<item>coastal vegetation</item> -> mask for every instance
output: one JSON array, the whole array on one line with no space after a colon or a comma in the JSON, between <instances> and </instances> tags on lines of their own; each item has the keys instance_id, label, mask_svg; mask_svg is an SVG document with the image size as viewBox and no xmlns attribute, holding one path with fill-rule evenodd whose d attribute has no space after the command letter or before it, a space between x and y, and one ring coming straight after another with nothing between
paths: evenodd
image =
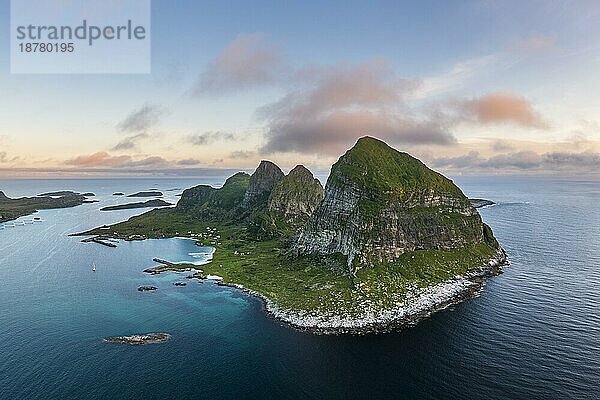
<instances>
[{"instance_id":1,"label":"coastal vegetation","mask_svg":"<svg viewBox=\"0 0 600 400\"><path fill-rule=\"evenodd\" d=\"M195 239L199 245L215 248L211 262L200 266L191 264L170 264L148 269L149 273L196 270L195 277L217 276L222 278L221 284L242 287L263 298L272 314L294 325L312 328L349 324L354 329L378 323L378 316L392 315L405 309L419 295L465 276L477 277L473 282L462 279L460 284L471 290L481 277L499 273L499 267L506 262L505 254L469 200L452 181L429 169L417 159L391 148L379 140L367 137L362 139L333 166L325 190L305 167L297 166L286 177L275 164L264 160L254 174L238 173L231 177L218 189L203 185L185 190L176 207L153 210L112 226L94 229L83 234L131 240L185 236ZM444 291L427 306L432 311L453 300L454 291Z\"/></svg>"},{"instance_id":2,"label":"coastal vegetation","mask_svg":"<svg viewBox=\"0 0 600 400\"><path fill-rule=\"evenodd\" d=\"M66 191L46 193L34 197L10 198L8 197L0 190L0 222L4 222L14 220L18 218L32 214L39 210L48 209L65 208L74 207L85 203L94 202L86 198L94 195L90 193L81 194L70 191Z\"/></svg>"}]
</instances>

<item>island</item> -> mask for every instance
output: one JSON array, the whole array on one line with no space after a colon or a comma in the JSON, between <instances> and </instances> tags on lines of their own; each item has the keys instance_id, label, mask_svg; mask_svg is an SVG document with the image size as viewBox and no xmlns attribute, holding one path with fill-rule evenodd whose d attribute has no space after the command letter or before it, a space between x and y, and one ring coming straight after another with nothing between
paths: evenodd
<instances>
[{"instance_id":1,"label":"island","mask_svg":"<svg viewBox=\"0 0 600 400\"><path fill-rule=\"evenodd\" d=\"M139 192L132 194L125 196L130 198L135 197L159 197L163 196L163 193L158 191L141 191L143 192Z\"/></svg>"},{"instance_id":2,"label":"island","mask_svg":"<svg viewBox=\"0 0 600 400\"><path fill-rule=\"evenodd\" d=\"M194 275L203 278L218 277L217 284L241 290L262 300L269 315L295 328L317 333L360 333L385 331L410 324L436 311L472 296L482 287L485 278L499 274L508 262L506 254L469 200L453 182L408 154L399 151L372 137L363 137L332 166L325 189L307 168L299 164L286 175L272 162L263 160L251 176L242 171L228 178L220 189L201 185L185 190L175 208L155 209L110 227L109 236L127 240L132 237L161 238L187 236L195 239L199 245L214 247L212 261L201 266L181 264L164 265L145 271L158 274L164 270L197 271ZM90 235L108 234L104 228L83 233Z\"/></svg>"},{"instance_id":3,"label":"island","mask_svg":"<svg viewBox=\"0 0 600 400\"><path fill-rule=\"evenodd\" d=\"M32 214L40 210L47 209L66 208L78 206L87 203L96 202L87 199L87 197L94 194L82 194L70 191L51 192L38 195L34 197L10 198L5 195L4 192L0 191L0 222L4 222L14 220L18 218Z\"/></svg>"},{"instance_id":4,"label":"island","mask_svg":"<svg viewBox=\"0 0 600 400\"><path fill-rule=\"evenodd\" d=\"M158 207L173 206L173 204L165 201L161 199L153 199L143 202L139 202L117 205L113 206L109 206L101 208L100 211L110 211L130 209L145 208Z\"/></svg>"},{"instance_id":5,"label":"island","mask_svg":"<svg viewBox=\"0 0 600 400\"><path fill-rule=\"evenodd\" d=\"M112 343L128 344L133 345L137 345L159 343L165 342L171 339L171 335L167 333L162 333L154 333L140 334L128 336L124 336L108 337L104 339L105 342Z\"/></svg>"}]
</instances>

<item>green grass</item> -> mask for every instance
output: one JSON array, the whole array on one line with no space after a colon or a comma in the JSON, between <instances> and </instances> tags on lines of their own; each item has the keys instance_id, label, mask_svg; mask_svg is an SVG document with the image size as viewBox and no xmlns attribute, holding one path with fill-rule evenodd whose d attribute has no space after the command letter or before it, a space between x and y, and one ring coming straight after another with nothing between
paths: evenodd
<instances>
[{"instance_id":1,"label":"green grass","mask_svg":"<svg viewBox=\"0 0 600 400\"><path fill-rule=\"evenodd\" d=\"M216 247L212 262L200 267L204 273L223 277L225 282L240 284L266 296L282 309L316 315L325 314L351 317L360 315L367 307L384 310L403 300L409 291L434 285L487 263L494 253L493 249L486 244L452 250L428 250L406 253L393 263L371 262L372 266L358 269L355 276L348 275L346 265L346 257L339 254L325 257L313 256L293 258L285 253L285 244L279 239L260 241L250 240L244 226L197 221L182 213L175 213L171 210L155 210L111 227L110 232L120 236L143 235L149 238L171 237L186 234L190 231L194 233L204 233L204 237L199 239L201 244ZM164 271L196 267L192 265L178 265L174 267L165 267ZM207 227L211 227L210 234L206 233ZM104 235L108 230L100 230Z\"/></svg>"}]
</instances>

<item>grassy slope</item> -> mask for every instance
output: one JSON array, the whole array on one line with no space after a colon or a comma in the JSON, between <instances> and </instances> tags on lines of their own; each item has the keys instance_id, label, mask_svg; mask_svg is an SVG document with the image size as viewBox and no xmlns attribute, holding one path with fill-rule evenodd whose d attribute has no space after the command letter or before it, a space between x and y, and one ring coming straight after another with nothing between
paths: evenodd
<instances>
[{"instance_id":1,"label":"grassy slope","mask_svg":"<svg viewBox=\"0 0 600 400\"><path fill-rule=\"evenodd\" d=\"M205 274L219 275L227 282L240 284L265 295L280 307L289 310L355 316L361 314L369 304L379 309L391 307L393 303L403 299L409 287L424 287L443 282L453 276L484 265L493 254L492 248L484 244L469 248L447 251L420 251L405 254L394 264L375 264L375 268L362 268L355 278L345 274L346 258L340 255L322 258L308 257L293 259L284 254L284 244L281 240L255 241L247 239L245 228L234 224L220 224L215 221L200 221L169 209L162 209L149 212L112 226L109 232L122 237L135 234L152 238L171 237L191 233L204 233L203 244L213 246L217 249L212 262L201 267ZM107 234L107 230L99 230L95 233ZM209 227L217 231L206 234ZM190 265L178 265L183 270Z\"/></svg>"}]
</instances>

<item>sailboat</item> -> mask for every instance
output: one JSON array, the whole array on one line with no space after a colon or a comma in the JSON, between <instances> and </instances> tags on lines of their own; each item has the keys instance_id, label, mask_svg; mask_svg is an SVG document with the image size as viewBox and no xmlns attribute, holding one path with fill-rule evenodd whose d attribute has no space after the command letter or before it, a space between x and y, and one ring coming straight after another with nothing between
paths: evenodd
<instances>
[{"instance_id":1,"label":"sailboat","mask_svg":"<svg viewBox=\"0 0 600 400\"><path fill-rule=\"evenodd\" d=\"M95 272L96 270L95 263L93 263L93 266L92 271Z\"/></svg>"}]
</instances>

